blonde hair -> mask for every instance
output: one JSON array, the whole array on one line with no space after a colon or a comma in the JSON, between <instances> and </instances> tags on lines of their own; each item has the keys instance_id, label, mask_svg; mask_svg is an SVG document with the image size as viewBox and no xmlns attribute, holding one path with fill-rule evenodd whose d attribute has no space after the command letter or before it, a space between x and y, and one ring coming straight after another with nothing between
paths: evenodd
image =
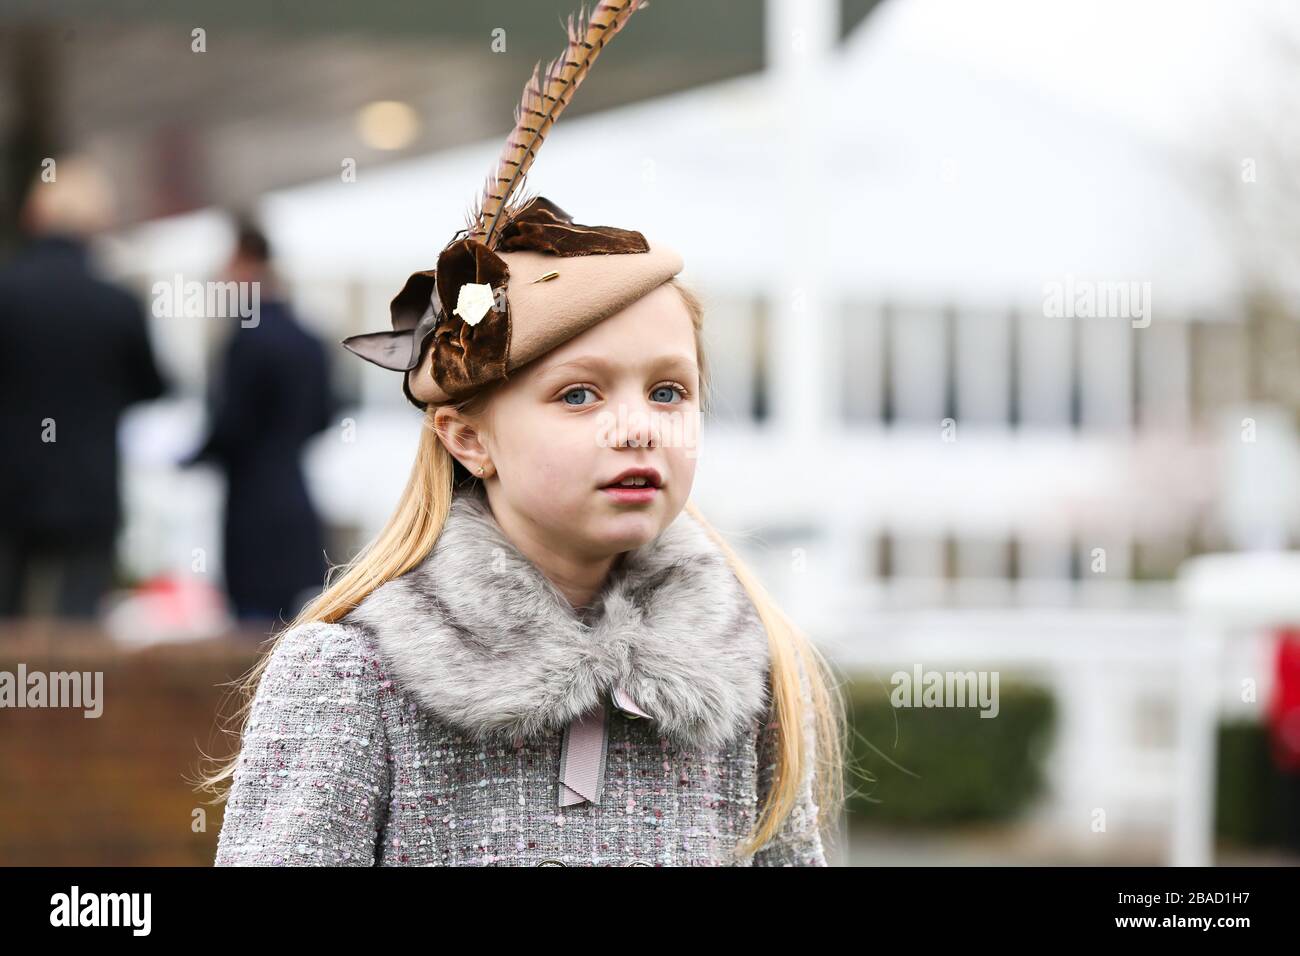
<instances>
[{"instance_id":1,"label":"blonde hair","mask_svg":"<svg viewBox=\"0 0 1300 956\"><path fill-rule=\"evenodd\" d=\"M754 853L778 833L797 803L801 782L810 772L815 779L813 797L819 808L819 826L829 834L828 822L837 819L843 804L843 772L844 700L827 662L815 645L792 623L717 530L688 502L685 507L719 546L754 605L768 634L771 664L772 703L776 737L775 758L768 795L751 830L733 852L740 856ZM380 585L409 571L431 552L447 518L459 471L472 478L441 442L433 427L434 406L428 407L412 471L394 513L377 536L352 562L334 569L323 592L302 609L245 678L241 687L246 701L235 716L246 726L258 684L276 645L289 629L311 622L338 622ZM701 394L708 400L707 366L703 344L703 304L695 292L675 278L668 281L680 294L692 318L697 346ZM229 795L221 785L233 779L237 753L215 773L202 779L200 788L218 793L217 803ZM485 404L488 389L455 406L470 412ZM801 687L801 672L806 676L809 694L806 699ZM813 727L812 736L787 729Z\"/></svg>"}]
</instances>

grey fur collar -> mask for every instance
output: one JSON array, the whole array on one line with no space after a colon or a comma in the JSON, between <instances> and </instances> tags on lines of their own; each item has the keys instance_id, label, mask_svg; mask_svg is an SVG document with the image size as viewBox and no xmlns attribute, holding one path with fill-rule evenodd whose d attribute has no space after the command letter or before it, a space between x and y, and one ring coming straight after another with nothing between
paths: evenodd
<instances>
[{"instance_id":1,"label":"grey fur collar","mask_svg":"<svg viewBox=\"0 0 1300 956\"><path fill-rule=\"evenodd\" d=\"M769 654L766 633L754 607L720 550L695 519L684 511L654 541L625 554L584 620L546 576L507 539L480 492L467 491L454 496L448 520L432 552L418 566L374 591L342 621L370 628L396 679L426 708L479 741L525 739L562 729L620 684L657 723L659 731L681 745L711 749L723 745L766 711Z\"/></svg>"}]
</instances>

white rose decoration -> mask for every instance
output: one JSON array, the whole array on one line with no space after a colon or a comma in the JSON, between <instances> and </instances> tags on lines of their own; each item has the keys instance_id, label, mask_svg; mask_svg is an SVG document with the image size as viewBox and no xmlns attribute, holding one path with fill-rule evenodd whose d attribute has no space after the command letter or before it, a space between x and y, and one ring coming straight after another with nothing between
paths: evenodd
<instances>
[{"instance_id":1,"label":"white rose decoration","mask_svg":"<svg viewBox=\"0 0 1300 956\"><path fill-rule=\"evenodd\" d=\"M465 283L459 290L457 304L453 312L458 315L468 324L473 326L478 324L495 303L494 293L490 284L483 284Z\"/></svg>"}]
</instances>

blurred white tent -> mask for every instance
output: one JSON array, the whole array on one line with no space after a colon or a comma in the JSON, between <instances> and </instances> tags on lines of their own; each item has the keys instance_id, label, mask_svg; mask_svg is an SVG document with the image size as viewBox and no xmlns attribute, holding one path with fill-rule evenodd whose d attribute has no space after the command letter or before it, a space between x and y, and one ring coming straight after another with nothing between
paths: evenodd
<instances>
[{"instance_id":1,"label":"blurred white tent","mask_svg":"<svg viewBox=\"0 0 1300 956\"><path fill-rule=\"evenodd\" d=\"M809 148L818 160L816 179L795 184L822 227L815 235L783 236L772 228L770 201L792 185L774 176L773 157L780 154L793 120L775 108L784 73L774 70L609 112L562 120L534 167L528 184L586 223L626 223L682 247L690 275L724 286L763 287L784 266L790 244L812 240L829 252L833 286L873 295L1041 304L1043 281L1059 275L1140 276L1158 286L1164 308L1224 307L1235 279L1206 200L1176 179L1179 156L1224 131L1218 105L1230 96L1234 82L1251 89L1248 5L1107 2L1083 4L918 0L885 4L825 60L814 94L798 106L823 132ZM303 269L354 273L398 283L429 261L456 229L501 146L496 138L472 147L358 172L358 182L326 181L267 196L266 218L285 256Z\"/></svg>"}]
</instances>

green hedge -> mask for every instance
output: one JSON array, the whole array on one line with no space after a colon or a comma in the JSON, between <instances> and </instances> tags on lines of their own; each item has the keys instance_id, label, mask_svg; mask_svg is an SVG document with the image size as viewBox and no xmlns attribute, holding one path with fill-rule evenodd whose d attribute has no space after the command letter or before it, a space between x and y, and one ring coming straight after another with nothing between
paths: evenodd
<instances>
[{"instance_id":1,"label":"green hedge","mask_svg":"<svg viewBox=\"0 0 1300 956\"><path fill-rule=\"evenodd\" d=\"M980 718L978 708L894 708L889 702L889 675L865 675L847 685L851 742L847 810L859 822L897 826L936 827L1011 819L1041 793L1044 781L1043 762L1055 734L1056 709L1050 692L1032 684L1002 680L999 689L1000 712L996 718ZM1243 846L1300 850L1300 776L1281 773L1271 759L1267 727L1257 722L1236 720L1220 724L1217 775L1216 833Z\"/></svg>"},{"instance_id":2,"label":"green hedge","mask_svg":"<svg viewBox=\"0 0 1300 956\"><path fill-rule=\"evenodd\" d=\"M1268 727L1254 721L1234 720L1220 724L1217 775L1216 833L1220 836L1246 846L1300 849L1300 778L1293 774L1284 774L1275 765L1270 753Z\"/></svg>"},{"instance_id":3,"label":"green hedge","mask_svg":"<svg viewBox=\"0 0 1300 956\"><path fill-rule=\"evenodd\" d=\"M896 708L891 705L889 676L859 678L848 687L852 763L846 784L848 812L863 821L899 825L937 826L1006 819L1015 815L1041 792L1044 782L1043 761L1054 733L1056 714L1051 694L1037 685L1000 680L998 716L981 718L979 708Z\"/></svg>"}]
</instances>

